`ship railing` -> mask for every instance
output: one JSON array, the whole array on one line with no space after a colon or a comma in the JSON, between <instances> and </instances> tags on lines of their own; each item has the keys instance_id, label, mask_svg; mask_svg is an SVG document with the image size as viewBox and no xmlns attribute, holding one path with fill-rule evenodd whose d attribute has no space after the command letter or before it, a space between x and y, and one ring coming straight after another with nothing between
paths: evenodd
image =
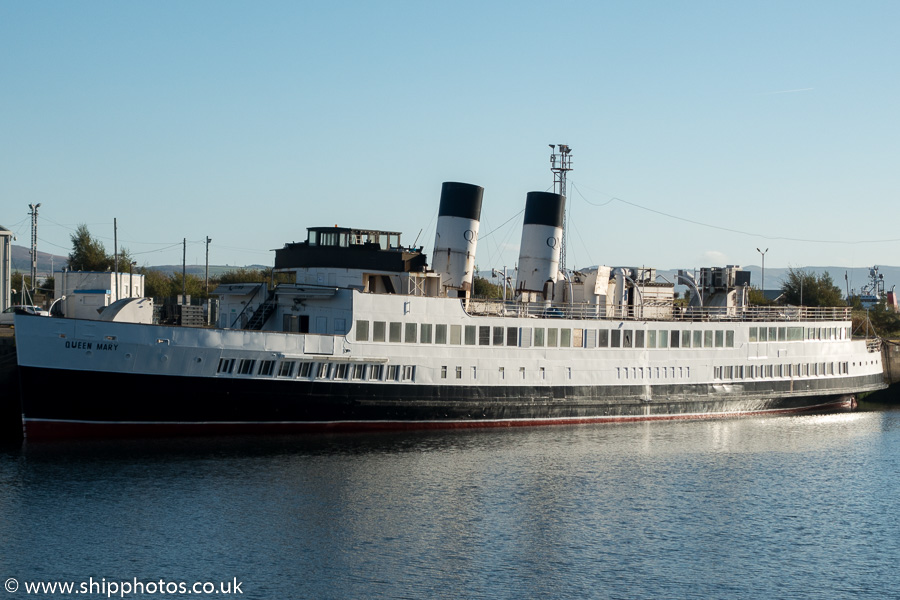
<instances>
[{"instance_id":1,"label":"ship railing","mask_svg":"<svg viewBox=\"0 0 900 600\"><path fill-rule=\"evenodd\" d=\"M470 299L462 303L467 313L474 316L490 316L528 318L587 320L664 321L692 322L715 321L845 321L850 320L850 307L759 306L737 307L679 307L667 302L649 303L642 306L607 307L589 303L551 304L494 300Z\"/></svg>"}]
</instances>

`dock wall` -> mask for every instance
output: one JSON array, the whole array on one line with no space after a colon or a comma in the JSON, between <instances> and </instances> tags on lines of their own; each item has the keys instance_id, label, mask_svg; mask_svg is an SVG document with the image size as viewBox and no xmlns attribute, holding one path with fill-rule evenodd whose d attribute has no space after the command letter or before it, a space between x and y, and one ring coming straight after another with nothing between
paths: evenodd
<instances>
[{"instance_id":1,"label":"dock wall","mask_svg":"<svg viewBox=\"0 0 900 600\"><path fill-rule=\"evenodd\" d=\"M22 432L21 409L18 370L16 359L15 343L13 336L0 336L0 443L15 443L22 440Z\"/></svg>"},{"instance_id":2,"label":"dock wall","mask_svg":"<svg viewBox=\"0 0 900 600\"><path fill-rule=\"evenodd\" d=\"M896 340L883 340L882 349L882 357L885 377L885 381L889 384L900 382L900 341Z\"/></svg>"}]
</instances>

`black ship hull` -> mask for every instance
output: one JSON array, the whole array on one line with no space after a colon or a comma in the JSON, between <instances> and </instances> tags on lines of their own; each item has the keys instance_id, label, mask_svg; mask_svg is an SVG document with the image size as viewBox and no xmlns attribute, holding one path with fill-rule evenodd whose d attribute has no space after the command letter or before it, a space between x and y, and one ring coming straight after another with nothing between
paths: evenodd
<instances>
[{"instance_id":1,"label":"black ship hull","mask_svg":"<svg viewBox=\"0 0 900 600\"><path fill-rule=\"evenodd\" d=\"M41 390L40 395L22 398L26 438L123 437L272 432L381 430L523 426L656 420L717 418L750 415L844 410L854 407L854 391L884 387L879 377L861 377L850 380L803 380L803 389L793 389L795 382L748 383L740 386L682 385L654 386L649 397L646 386L479 386L374 384L361 382L253 380L100 372L20 367L23 389ZM125 400L107 390L129 390Z\"/></svg>"}]
</instances>

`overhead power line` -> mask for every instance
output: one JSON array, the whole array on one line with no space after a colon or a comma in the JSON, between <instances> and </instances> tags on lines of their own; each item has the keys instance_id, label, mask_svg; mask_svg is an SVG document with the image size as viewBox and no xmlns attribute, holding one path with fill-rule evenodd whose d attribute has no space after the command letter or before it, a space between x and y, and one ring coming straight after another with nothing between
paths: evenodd
<instances>
[{"instance_id":1,"label":"overhead power line","mask_svg":"<svg viewBox=\"0 0 900 600\"><path fill-rule=\"evenodd\" d=\"M571 186L586 203L595 207L604 207L613 202L618 202L636 208L672 219L712 229L768 240L774 240L807 243L821 243L851 245L879 243L900 242L900 238L853 240L821 239L798 238L783 236L775 236L735 229L703 222L675 215L651 208L614 196L599 204L588 200L572 182Z\"/></svg>"}]
</instances>

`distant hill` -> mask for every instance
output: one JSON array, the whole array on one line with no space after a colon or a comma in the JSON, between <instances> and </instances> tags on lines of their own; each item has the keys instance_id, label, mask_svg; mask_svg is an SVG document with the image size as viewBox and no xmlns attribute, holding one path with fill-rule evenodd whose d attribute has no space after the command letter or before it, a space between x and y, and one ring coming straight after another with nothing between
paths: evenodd
<instances>
[{"instance_id":1,"label":"distant hill","mask_svg":"<svg viewBox=\"0 0 900 600\"><path fill-rule=\"evenodd\" d=\"M230 271L242 269L261 270L259 269L271 268L271 266L259 265L237 266L231 265L232 266L209 265L209 273L210 277L218 276ZM168 274L182 272L182 264L170 265L148 266L147 269L162 272ZM205 265L185 265L185 271L189 274L203 277L205 274Z\"/></svg>"},{"instance_id":2,"label":"distant hill","mask_svg":"<svg viewBox=\"0 0 900 600\"><path fill-rule=\"evenodd\" d=\"M69 257L38 251L37 269L38 279L48 277L52 272L61 270L67 263ZM12 271L27 274L31 273L31 256L29 247L11 245L11 265ZM262 265L251 265L242 267L232 266L209 265L209 276L217 276L229 271L240 269L261 269L266 267ZM162 265L145 267L151 270L161 271L168 274L182 271L182 264L176 265ZM186 265L187 274L203 277L205 273L205 265ZM123 266L122 271L127 269Z\"/></svg>"},{"instance_id":3,"label":"distant hill","mask_svg":"<svg viewBox=\"0 0 900 600\"><path fill-rule=\"evenodd\" d=\"M39 251L37 253L37 267L38 277L46 277L54 270L59 270L66 264L68 260L67 256L61 256ZM11 247L11 268L13 272L18 272L30 274L31 270L31 255L30 248L13 244Z\"/></svg>"}]
</instances>

